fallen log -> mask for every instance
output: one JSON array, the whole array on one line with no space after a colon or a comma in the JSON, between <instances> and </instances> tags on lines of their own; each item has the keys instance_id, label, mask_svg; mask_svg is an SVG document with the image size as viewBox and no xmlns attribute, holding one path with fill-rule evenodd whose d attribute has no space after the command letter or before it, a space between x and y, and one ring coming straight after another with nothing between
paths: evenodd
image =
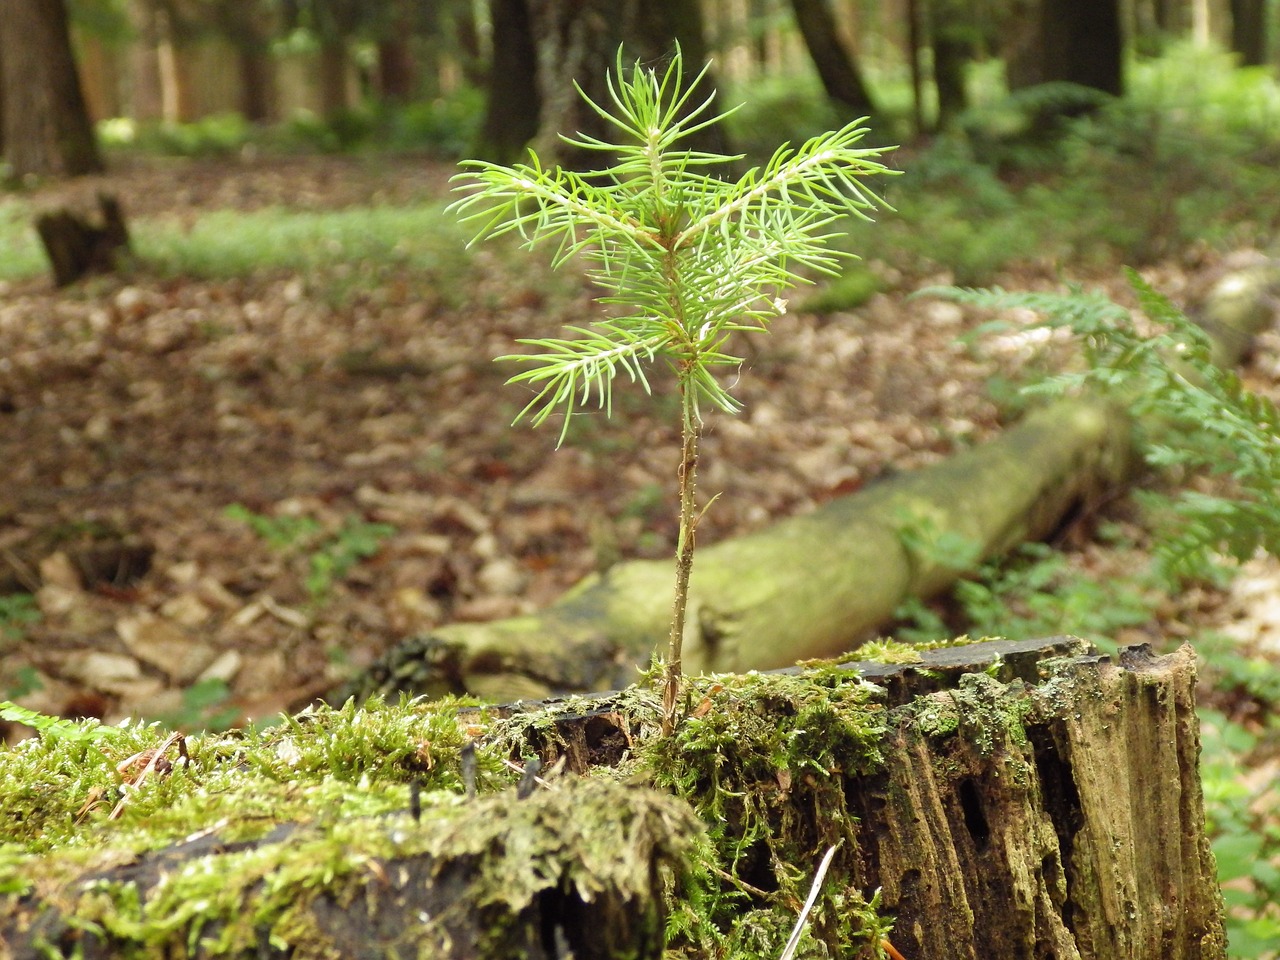
<instances>
[{"instance_id":1,"label":"fallen log","mask_svg":"<svg viewBox=\"0 0 1280 960\"><path fill-rule=\"evenodd\" d=\"M761 531L699 549L692 578L683 659L687 672L774 668L808 658L837 655L886 621L905 598L926 598L950 586L962 572L912 544L930 536L960 537L985 559L1054 532L1066 518L1124 482L1134 465L1128 417L1118 405L1088 399L1060 401L1035 412L993 441L918 472L902 474ZM544 697L550 692L599 690L631 683L665 641L670 622L672 566L669 561L630 561L585 579L548 607L536 613L488 623L454 623L404 641L355 680L332 692L331 703L375 693L469 693L495 700ZM1274 319L1280 280L1280 263L1262 259L1222 278L1192 315L1210 334L1218 362L1235 364L1246 353L1254 335Z\"/></svg>"},{"instance_id":2,"label":"fallen log","mask_svg":"<svg viewBox=\"0 0 1280 960\"><path fill-rule=\"evenodd\" d=\"M1127 468L1129 445L1126 420L1119 411L1100 403L1064 402L1039 411L994 441L919 472L900 474L859 494L834 500L809 514L786 519L762 531L700 549L691 582L684 665L689 672L779 668L803 659L837 655L911 596L928 596L948 585L961 572L910 545L906 532L923 528L959 534L990 556L1052 531L1062 516L1120 480ZM542 697L553 691L589 691L622 686L634 680L668 630L671 613L671 564L667 561L631 561L589 578L539 613L494 622L450 624L405 645L371 669L363 692L468 693L496 700Z\"/></svg>"},{"instance_id":3,"label":"fallen log","mask_svg":"<svg viewBox=\"0 0 1280 960\"><path fill-rule=\"evenodd\" d=\"M119 822L90 807L83 826L69 833L70 815L105 772L66 743L32 743L0 758L23 787L0 797L0 955L12 960L54 956L293 957L574 957L743 956L750 946L777 957L824 851L835 850L806 924L827 955L870 959L881 934L865 925L878 888L878 911L894 918L891 941L907 960L1054 957L1058 960L1221 960L1225 955L1220 899L1203 827L1191 651L1155 658L1144 646L1101 657L1080 640L983 643L924 652L911 664L825 663L777 673L697 678L690 683L696 707L672 738L658 737L661 708L656 692L635 688L599 698L485 709L415 703L319 709L273 731L192 738L186 760L125 791ZM501 783L500 756L538 752L546 770L563 756L572 770L526 799ZM103 750L159 741L163 732L141 728L114 732ZM497 794L467 801L468 783ZM414 814L413 778L426 781ZM697 813L707 837L694 846Z\"/></svg>"}]
</instances>

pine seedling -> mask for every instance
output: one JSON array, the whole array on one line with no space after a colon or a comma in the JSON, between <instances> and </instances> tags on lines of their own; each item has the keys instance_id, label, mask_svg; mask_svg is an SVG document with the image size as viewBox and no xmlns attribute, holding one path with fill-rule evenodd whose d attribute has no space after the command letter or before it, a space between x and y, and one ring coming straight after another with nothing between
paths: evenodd
<instances>
[{"instance_id":1,"label":"pine seedling","mask_svg":"<svg viewBox=\"0 0 1280 960\"><path fill-rule=\"evenodd\" d=\"M529 365L507 382L531 385L536 394L518 416L539 424L560 414L562 443L575 410L591 402L611 413L613 380L623 374L649 391L648 368L659 359L674 374L681 403L682 451L678 468L679 508L674 609L663 683L663 730L669 734L679 721L682 646L696 527L701 514L694 495L703 412L713 407L734 414L740 406L717 375L738 368L743 361L727 352L731 334L764 330L787 309L781 293L813 272L834 274L847 252L830 247L842 215L867 216L883 202L861 182L867 176L892 172L876 160L883 150L858 146L867 132L861 119L795 147L781 146L767 163L734 180L718 177L740 158L690 149L689 138L726 117L712 113L713 94L694 96L707 68L686 84L679 48L663 71L636 64L628 77L621 52L607 86L610 103L602 106L577 90L617 135L611 142L583 134L562 138L571 145L604 154L608 165L588 174L546 167L532 150L529 162L510 167L477 160L464 161L457 189L467 194L452 205L463 221L478 224L476 241L515 232L531 246L555 240L555 267L579 256L589 264L591 279L607 293L597 301L610 307L607 317L568 328L569 338L521 339L531 353L497 358Z\"/></svg>"}]
</instances>

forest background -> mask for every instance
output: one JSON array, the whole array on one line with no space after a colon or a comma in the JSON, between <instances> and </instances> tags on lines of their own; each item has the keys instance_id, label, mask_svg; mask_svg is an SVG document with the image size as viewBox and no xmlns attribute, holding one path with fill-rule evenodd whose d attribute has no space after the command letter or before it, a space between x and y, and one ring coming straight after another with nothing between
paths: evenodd
<instances>
[{"instance_id":1,"label":"forest background","mask_svg":"<svg viewBox=\"0 0 1280 960\"><path fill-rule=\"evenodd\" d=\"M401 640L448 621L497 618L541 607L582 576L625 558L670 556L676 536L669 481L679 450L662 387L656 410L621 394L622 425L584 416L554 456L551 436L508 426L524 397L490 361L531 330L545 336L593 311L591 284L507 245L472 252L444 206L459 157L517 158L527 143L556 155L556 133L584 128L569 81L596 90L618 44L656 59L678 38L690 62L710 60L723 105L745 104L727 126L727 147L753 158L866 114L876 144L902 144L879 224L850 223L846 243L864 259L796 298L772 339L752 345L742 383L745 414L712 427L706 489L727 494L704 519L708 542L735 536L992 437L1026 407L1018 388L1067 362L1071 344L1030 327L974 339L985 313L909 295L939 282L1045 291L1078 282L1133 304L1120 267L1130 265L1175 302L1192 305L1226 272L1275 254L1280 214L1280 5L1272 0L898 0L633 0L571 4L561 0L77 0L5 0L0 40L0 455L9 471L0 499L0 696L53 715L157 718L185 730L261 721L335 687ZM982 564L946 598L906 602L883 632L903 640L1077 633L1101 645L1193 642L1202 658L1203 773L1235 957L1280 956L1280 565L1264 554L1242 566L1222 561L1172 585L1150 570L1154 510L1138 490L1004 560ZM132 254L119 271L55 291L32 222L42 210L90 207L98 190L118 195L130 223ZM1280 396L1280 334L1266 331L1240 372L1250 390ZM1152 473L1140 483L1150 494L1200 480Z\"/></svg>"}]
</instances>

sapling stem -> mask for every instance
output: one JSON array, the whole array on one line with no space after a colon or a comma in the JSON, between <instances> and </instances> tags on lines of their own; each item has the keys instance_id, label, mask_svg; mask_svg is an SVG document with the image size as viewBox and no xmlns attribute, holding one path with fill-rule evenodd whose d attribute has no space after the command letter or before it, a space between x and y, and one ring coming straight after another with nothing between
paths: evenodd
<instances>
[{"instance_id":1,"label":"sapling stem","mask_svg":"<svg viewBox=\"0 0 1280 960\"><path fill-rule=\"evenodd\" d=\"M682 451L678 471L680 505L676 560L676 578L671 631L664 673L662 726L664 735L670 735L678 726L682 684L682 663L683 641L688 605L688 591L693 564L697 521L695 489L701 424L692 402L691 388L681 379L682 414Z\"/></svg>"}]
</instances>

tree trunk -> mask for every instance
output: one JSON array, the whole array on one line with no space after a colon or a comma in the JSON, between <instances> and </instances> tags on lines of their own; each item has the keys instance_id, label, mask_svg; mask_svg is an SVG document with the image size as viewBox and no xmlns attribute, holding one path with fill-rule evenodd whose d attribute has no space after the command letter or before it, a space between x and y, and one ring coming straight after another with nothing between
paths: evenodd
<instances>
[{"instance_id":1,"label":"tree trunk","mask_svg":"<svg viewBox=\"0 0 1280 960\"><path fill-rule=\"evenodd\" d=\"M0 66L5 73L1 84L6 99L3 108L5 157L14 176L73 176L100 171L103 167L83 96L71 48L64 0L6 0L5 12L0 18Z\"/></svg>"},{"instance_id":2,"label":"tree trunk","mask_svg":"<svg viewBox=\"0 0 1280 960\"><path fill-rule=\"evenodd\" d=\"M608 140L617 132L582 100L575 83L597 104L610 105L605 75L615 67L619 45L624 43L623 62L627 68L638 59L650 66L669 59L677 42L681 45L686 79L691 79L703 68L706 50L700 6L682 0L581 0L527 0L536 51L540 119L533 146L543 161L583 170L600 165L600 154L574 148L561 141L561 135L584 133ZM690 141L692 148L722 153L729 153L722 128L711 126ZM704 81L707 94L715 89L713 76Z\"/></svg>"},{"instance_id":3,"label":"tree trunk","mask_svg":"<svg viewBox=\"0 0 1280 960\"><path fill-rule=\"evenodd\" d=\"M98 851L103 860L63 875L57 884L22 898L0 894L0 943L8 960L67 957L90 960L149 955L307 960L329 958L431 957L452 960L499 958L610 960L617 957L659 960L664 942L662 884L666 871L679 866L696 832L696 820L684 805L660 793L575 777L526 798L512 790L461 806L454 795L429 795L419 818L405 811L378 818L339 817L308 823L284 822L282 800L264 801L256 819L279 824L254 841L223 836L226 824L205 824L206 829L161 850L135 850L123 861L124 846L106 838ZM223 889L200 905L178 904L185 917L174 923L156 903L179 874L224 877ZM104 888L137 898L136 922L79 923L80 918L99 914ZM256 884L234 887L248 860L274 860L276 869ZM332 845L335 862L360 865L353 884L348 867L307 866L322 845ZM232 917L218 911L229 895L241 898ZM242 944L219 950L220 936ZM286 903L277 894L284 885L293 885ZM601 869L601 849L612 863Z\"/></svg>"},{"instance_id":4,"label":"tree trunk","mask_svg":"<svg viewBox=\"0 0 1280 960\"><path fill-rule=\"evenodd\" d=\"M327 119L331 119L340 114L349 107L348 89L348 69L350 64L346 42L340 38L322 40L319 55L319 87L321 115Z\"/></svg>"},{"instance_id":5,"label":"tree trunk","mask_svg":"<svg viewBox=\"0 0 1280 960\"><path fill-rule=\"evenodd\" d=\"M907 544L934 536L959 536L989 557L1053 532L1067 515L1127 478L1131 464L1128 420L1118 408L1074 399L1043 408L989 443L917 472L902 474L755 533L700 549L691 583L689 629L683 646L688 673L775 668L809 658L839 655L889 619L903 599L929 596L950 586L961 572ZM450 624L404 642L331 699L399 691L415 694L468 693L499 700L620 687L633 681L663 643L670 624L672 568L669 561L630 561L585 579L541 612L493 622ZM1280 267L1271 260L1226 276L1196 316L1215 342L1214 360L1225 367L1239 362L1256 331L1272 321L1267 299Z\"/></svg>"},{"instance_id":6,"label":"tree trunk","mask_svg":"<svg viewBox=\"0 0 1280 960\"><path fill-rule=\"evenodd\" d=\"M1008 76L1010 89L1018 89L1053 81L1067 81L1116 96L1123 94L1123 48L1119 0L1025 0L1009 20L1015 27L1009 57Z\"/></svg>"},{"instance_id":7,"label":"tree trunk","mask_svg":"<svg viewBox=\"0 0 1280 960\"><path fill-rule=\"evenodd\" d=\"M826 0L791 0L795 18L827 95L847 107L856 115L870 115L877 112L869 91L864 83L853 58L841 41L835 20Z\"/></svg>"},{"instance_id":8,"label":"tree trunk","mask_svg":"<svg viewBox=\"0 0 1280 960\"><path fill-rule=\"evenodd\" d=\"M966 83L966 68L973 54L975 30L967 7L960 7L952 0L934 0L930 5L933 60L933 77L938 100L937 128L945 129L969 107Z\"/></svg>"},{"instance_id":9,"label":"tree trunk","mask_svg":"<svg viewBox=\"0 0 1280 960\"><path fill-rule=\"evenodd\" d=\"M1268 32L1267 3L1263 0L1231 0L1230 4L1232 28L1231 33L1231 50L1239 56L1240 64L1244 66L1264 66L1267 62Z\"/></svg>"},{"instance_id":10,"label":"tree trunk","mask_svg":"<svg viewBox=\"0 0 1280 960\"><path fill-rule=\"evenodd\" d=\"M377 81L378 93L384 102L397 105L404 105L413 101L416 84L416 65L410 42L410 36L407 32L398 36L383 38L377 42Z\"/></svg>"},{"instance_id":11,"label":"tree trunk","mask_svg":"<svg viewBox=\"0 0 1280 960\"><path fill-rule=\"evenodd\" d=\"M274 118L276 111L274 65L267 50L254 46L241 46L236 49L240 82L240 108L245 119L251 123L266 123Z\"/></svg>"},{"instance_id":12,"label":"tree trunk","mask_svg":"<svg viewBox=\"0 0 1280 960\"><path fill-rule=\"evenodd\" d=\"M527 0L490 0L490 15L492 27L492 54L486 81L487 101L486 110L478 141L472 148L472 155L495 162L509 164L520 159L526 146L537 134L541 109L537 72L537 57Z\"/></svg>"},{"instance_id":13,"label":"tree trunk","mask_svg":"<svg viewBox=\"0 0 1280 960\"><path fill-rule=\"evenodd\" d=\"M540 107L538 130L532 146L545 163L559 163L565 166L582 169L594 166L600 157L564 144L559 136L582 133L607 137L604 122L581 98L575 84L597 104L609 104L605 82L606 72L615 64L615 54L621 39L621 15L615 0L527 0L536 51L537 85Z\"/></svg>"}]
</instances>

